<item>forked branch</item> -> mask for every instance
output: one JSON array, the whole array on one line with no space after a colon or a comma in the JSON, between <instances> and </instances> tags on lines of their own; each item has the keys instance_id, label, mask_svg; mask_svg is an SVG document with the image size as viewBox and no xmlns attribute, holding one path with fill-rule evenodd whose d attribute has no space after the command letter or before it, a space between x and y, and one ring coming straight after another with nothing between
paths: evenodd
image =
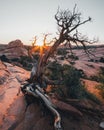
<instances>
[{"instance_id":1,"label":"forked branch","mask_svg":"<svg viewBox=\"0 0 104 130\"><path fill-rule=\"evenodd\" d=\"M54 43L46 53L40 58L37 70L37 77L41 77L43 73L44 67L46 65L49 58L50 57L53 55L57 48L60 44L66 42L64 43L69 44L69 48L71 51L72 53L72 47L71 47L74 43L77 46L83 46L83 50L84 49L86 54L90 54L91 53L87 50L86 45L87 44L91 44L97 41L92 40L92 41L90 40L86 37L82 35L81 36L79 32L78 31L78 27L79 27L84 24L91 21L91 17L87 18L89 19L83 20L82 21L81 14L81 13L77 11L76 6L75 4L75 8L74 6L73 11L66 10L62 11L63 10L58 9L56 15L55 13L55 18L57 22L57 24L59 28L59 35L55 42ZM45 39L47 36L46 34Z\"/></svg>"}]
</instances>

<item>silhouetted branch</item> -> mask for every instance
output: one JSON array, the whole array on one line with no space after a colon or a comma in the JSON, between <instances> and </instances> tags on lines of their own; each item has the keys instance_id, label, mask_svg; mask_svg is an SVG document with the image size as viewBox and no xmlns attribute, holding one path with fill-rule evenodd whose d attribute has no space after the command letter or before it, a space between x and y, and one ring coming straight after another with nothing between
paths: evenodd
<instances>
[{"instance_id":1,"label":"silhouetted branch","mask_svg":"<svg viewBox=\"0 0 104 130\"><path fill-rule=\"evenodd\" d=\"M43 42L43 46L45 46L50 44L54 41L53 40L49 42L47 42L47 37L52 34L49 33L48 34L44 34Z\"/></svg>"},{"instance_id":2,"label":"silhouetted branch","mask_svg":"<svg viewBox=\"0 0 104 130\"><path fill-rule=\"evenodd\" d=\"M76 4L75 7L74 7L72 12L68 10L60 11L62 10L58 9L56 15L55 13L55 18L57 22L57 24L60 29L59 36L54 43L53 46L51 46L49 50L42 56L39 62L37 70L37 76L40 77L42 75L44 66L45 66L47 62L49 57L54 54L54 53L59 45L64 42L67 44L69 44L69 48L70 48L72 54L72 48L71 46L74 42L76 46L82 45L84 50L86 54L90 54L91 53L87 50L86 46L87 42L89 44L91 44L96 41L92 41L88 40L88 38L84 36L80 35L78 34L80 34L77 29L78 29L78 27L92 20L91 19L90 17L87 19L83 21L81 19L81 13L77 11L76 10ZM47 35L45 35L44 40L46 40Z\"/></svg>"},{"instance_id":3,"label":"silhouetted branch","mask_svg":"<svg viewBox=\"0 0 104 130\"><path fill-rule=\"evenodd\" d=\"M33 48L36 44L37 40L37 36L35 36L33 42L32 41L32 46Z\"/></svg>"}]
</instances>

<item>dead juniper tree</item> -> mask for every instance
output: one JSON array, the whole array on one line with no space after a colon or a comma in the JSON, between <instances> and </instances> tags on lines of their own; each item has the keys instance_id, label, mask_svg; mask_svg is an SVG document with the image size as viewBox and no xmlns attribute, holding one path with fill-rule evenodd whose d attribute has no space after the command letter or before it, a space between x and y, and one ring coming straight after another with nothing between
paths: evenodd
<instances>
[{"instance_id":1,"label":"dead juniper tree","mask_svg":"<svg viewBox=\"0 0 104 130\"><path fill-rule=\"evenodd\" d=\"M42 100L47 108L54 114L55 118L54 127L58 130L62 130L61 123L61 119L60 115L56 109L57 109L53 104L47 94L46 95L44 89L44 85L46 88L48 84L55 84L56 82L50 80L46 77L44 75L44 71L48 63L48 59L52 56L60 44L65 44L69 45L70 50L72 53L72 45L74 45L78 46L82 45L84 50L88 55L89 53L89 52L86 47L86 44L92 44L94 41L89 40L88 38L84 36L79 33L78 28L84 24L91 21L91 19L89 16L87 20L82 20L82 16L80 12L77 11L76 4L72 11L68 10L62 10L58 9L56 14L55 15L55 19L57 23L58 27L58 38L55 38L54 44L42 55L41 56L37 64L35 64L34 69L32 69L30 80L28 80L28 83L22 87L21 88L22 92L26 95L33 95L33 96ZM47 35L45 35L44 39L44 43L45 43ZM58 82L57 83L58 85Z\"/></svg>"},{"instance_id":2,"label":"dead juniper tree","mask_svg":"<svg viewBox=\"0 0 104 130\"><path fill-rule=\"evenodd\" d=\"M69 46L71 53L72 51L72 45L74 45L78 46L82 45L84 50L87 53L85 54L89 54L90 53L88 49L86 48L86 44L91 44L95 42L95 40L89 40L87 36L84 35L84 36L79 33L78 30L79 27L84 24L91 21L91 17L90 17L87 19L83 21L81 17L82 17L81 13L77 11L76 6L75 4L75 8L74 6L73 11L66 10L62 10L58 9L56 15L55 13L55 18L57 23L59 32L58 31L59 35L57 39L56 37L56 40L49 50L40 58L37 70L37 77L40 77L42 75L45 65L46 65L49 58L56 50L59 45L63 43L64 44L70 45Z\"/></svg>"}]
</instances>

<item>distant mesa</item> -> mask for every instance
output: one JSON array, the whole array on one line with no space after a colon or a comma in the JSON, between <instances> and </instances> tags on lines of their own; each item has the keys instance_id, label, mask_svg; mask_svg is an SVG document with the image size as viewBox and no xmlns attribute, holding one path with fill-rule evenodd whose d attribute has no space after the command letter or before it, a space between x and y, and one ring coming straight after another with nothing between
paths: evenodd
<instances>
[{"instance_id":1,"label":"distant mesa","mask_svg":"<svg viewBox=\"0 0 104 130\"><path fill-rule=\"evenodd\" d=\"M28 52L26 48L25 49L24 45L21 40L17 39L17 40L12 41L7 44L3 49L0 49L0 56L4 55L9 59L18 58L22 56L28 56Z\"/></svg>"},{"instance_id":2,"label":"distant mesa","mask_svg":"<svg viewBox=\"0 0 104 130\"><path fill-rule=\"evenodd\" d=\"M21 40L17 39L17 40L12 41L8 43L8 47L23 47L23 42L22 44Z\"/></svg>"}]
</instances>

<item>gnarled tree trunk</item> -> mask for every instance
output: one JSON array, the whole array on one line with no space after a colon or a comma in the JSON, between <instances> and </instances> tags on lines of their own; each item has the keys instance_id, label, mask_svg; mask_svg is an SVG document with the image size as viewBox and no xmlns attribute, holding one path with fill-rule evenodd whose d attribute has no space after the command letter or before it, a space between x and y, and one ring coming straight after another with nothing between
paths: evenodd
<instances>
[{"instance_id":1,"label":"gnarled tree trunk","mask_svg":"<svg viewBox=\"0 0 104 130\"><path fill-rule=\"evenodd\" d=\"M92 20L91 19L90 16L87 20L81 21L81 13L77 12L76 9L76 4L72 11L67 10L63 11L58 10L55 16L56 21L60 31L59 32L59 36L56 40L52 46L51 45L49 50L48 50L43 54L41 56L39 60L39 61L35 67L34 65L34 69L32 69L30 80L30 82L22 88L21 89L24 94L32 95L37 98L41 98L48 109L50 109L54 115L55 116L55 120L54 125L55 129L60 130L62 130L61 123L61 117L59 113L56 109L56 108L51 101L48 96L49 95L46 95L44 90L42 89L43 87L41 83L42 80L44 80L43 76L44 74L44 70L46 66L47 63L48 65L48 60L54 53L58 47L61 43L65 44L69 44L69 47L72 53L72 44L76 44L74 45L78 46L82 45L86 53L89 54L89 52L86 47L86 43L92 44L91 43L95 42L93 41L89 41L87 37L81 36L77 29L78 29L78 27ZM75 112L80 114L78 115L83 115L76 109ZM48 85L48 82L47 83Z\"/></svg>"}]
</instances>

